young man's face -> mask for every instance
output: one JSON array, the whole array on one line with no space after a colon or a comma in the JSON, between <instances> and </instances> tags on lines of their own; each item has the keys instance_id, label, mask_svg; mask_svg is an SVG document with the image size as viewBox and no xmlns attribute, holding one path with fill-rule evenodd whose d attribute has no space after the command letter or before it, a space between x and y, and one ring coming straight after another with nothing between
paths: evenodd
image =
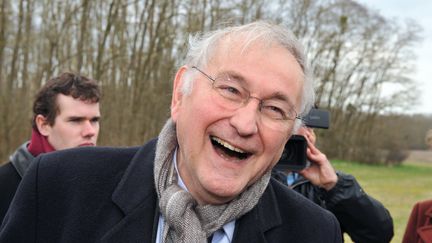
<instances>
[{"instance_id":1,"label":"young man's face","mask_svg":"<svg viewBox=\"0 0 432 243\"><path fill-rule=\"evenodd\" d=\"M45 120L45 122L39 122L37 120L38 128L42 135L47 136L48 141L56 150L60 150L70 148L81 146L95 146L97 141L99 130L99 122L100 116L99 103L92 103L61 94L59 94L56 100L59 110L54 123L52 126ZM38 115L36 119L45 119L42 115Z\"/></svg>"},{"instance_id":2,"label":"young man's face","mask_svg":"<svg viewBox=\"0 0 432 243\"><path fill-rule=\"evenodd\" d=\"M284 104L289 103L298 112L303 84L303 73L300 66L292 55L285 49L279 46L264 47L258 43L251 46L242 53L235 43L231 47L221 46L207 67L197 67L215 79L225 73L238 80L242 88L247 89L254 98L250 98L246 104L236 109L227 109L217 92L212 87L212 82L201 73L195 75L192 93L183 96L180 91L183 75L189 67L180 69L175 79L171 115L176 125L179 150L177 159L179 172L188 189L199 203L221 204L231 200L256 181L276 164L291 133L294 124L292 120L279 123L271 124L264 120L262 111L259 111L259 99L269 100L278 104ZM233 90L227 88L228 95L232 94Z\"/></svg>"}]
</instances>

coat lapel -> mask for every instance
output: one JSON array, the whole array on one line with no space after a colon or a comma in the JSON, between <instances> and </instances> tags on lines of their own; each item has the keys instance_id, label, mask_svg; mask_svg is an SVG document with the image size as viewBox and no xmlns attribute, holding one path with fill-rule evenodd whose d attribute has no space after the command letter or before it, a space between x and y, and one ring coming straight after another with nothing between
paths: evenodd
<instances>
[{"instance_id":1,"label":"coat lapel","mask_svg":"<svg viewBox=\"0 0 432 243\"><path fill-rule=\"evenodd\" d=\"M432 206L425 211L425 218L426 218L424 226L419 227L417 230L417 232L420 238L425 242L432 242Z\"/></svg>"},{"instance_id":2,"label":"coat lapel","mask_svg":"<svg viewBox=\"0 0 432 243\"><path fill-rule=\"evenodd\" d=\"M155 146L156 140L152 140L146 145L140 149L131 161L120 182L117 186L112 195L112 200L120 209L123 213L124 217L102 237L102 242L152 242L157 229L154 225L157 224L158 214L156 215L157 196L155 191L153 170L153 166L155 151Z\"/></svg>"},{"instance_id":3,"label":"coat lapel","mask_svg":"<svg viewBox=\"0 0 432 243\"><path fill-rule=\"evenodd\" d=\"M242 242L253 243L266 243L267 241L265 236L265 232L269 230L282 224L282 221L279 208L277 204L277 200L274 192L270 184L269 184L262 197L256 206L250 212L246 214L238 220L237 219L234 235L233 242L238 243Z\"/></svg>"}]
</instances>

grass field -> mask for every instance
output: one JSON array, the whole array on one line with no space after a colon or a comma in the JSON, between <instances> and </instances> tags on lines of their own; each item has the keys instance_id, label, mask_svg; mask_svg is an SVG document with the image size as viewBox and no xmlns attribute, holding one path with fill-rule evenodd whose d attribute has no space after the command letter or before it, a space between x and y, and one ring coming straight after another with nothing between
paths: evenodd
<instances>
[{"instance_id":1,"label":"grass field","mask_svg":"<svg viewBox=\"0 0 432 243\"><path fill-rule=\"evenodd\" d=\"M405 162L403 165L391 167L383 166L366 165L355 163L350 163L342 161L331 161L336 169L354 175L367 193L382 202L390 212L392 216L394 224L395 234L391 242L394 243L399 243L401 242L409 215L414 204L418 201L428 199L432 199L432 163ZM345 242L351 242L349 237L345 236Z\"/></svg>"}]
</instances>

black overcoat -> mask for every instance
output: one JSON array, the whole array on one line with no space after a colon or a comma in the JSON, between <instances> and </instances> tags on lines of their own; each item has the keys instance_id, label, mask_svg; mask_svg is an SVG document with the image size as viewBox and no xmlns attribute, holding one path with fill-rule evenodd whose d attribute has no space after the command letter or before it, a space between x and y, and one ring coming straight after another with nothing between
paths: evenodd
<instances>
[{"instance_id":1,"label":"black overcoat","mask_svg":"<svg viewBox=\"0 0 432 243\"><path fill-rule=\"evenodd\" d=\"M37 157L23 179L1 227L0 242L26 243L31 242L50 243L83 242L155 242L159 213L157 205L157 197L154 184L153 167L156 139L141 147L129 148L78 148L50 153ZM234 243L297 242L330 243L341 242L341 235L338 222L332 214L275 180L271 180L258 204L249 212L237 220L233 239Z\"/></svg>"}]
</instances>

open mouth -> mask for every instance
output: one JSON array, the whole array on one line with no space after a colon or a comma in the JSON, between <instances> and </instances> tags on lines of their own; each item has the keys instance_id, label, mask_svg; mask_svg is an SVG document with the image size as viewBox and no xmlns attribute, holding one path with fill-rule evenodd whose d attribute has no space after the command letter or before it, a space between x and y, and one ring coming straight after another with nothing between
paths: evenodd
<instances>
[{"instance_id":1,"label":"open mouth","mask_svg":"<svg viewBox=\"0 0 432 243\"><path fill-rule=\"evenodd\" d=\"M247 159L247 158L251 156L251 153L242 150L224 141L219 138L211 136L211 141L213 145L214 146L215 146L217 150L221 152L224 157L235 158L241 160Z\"/></svg>"}]
</instances>

